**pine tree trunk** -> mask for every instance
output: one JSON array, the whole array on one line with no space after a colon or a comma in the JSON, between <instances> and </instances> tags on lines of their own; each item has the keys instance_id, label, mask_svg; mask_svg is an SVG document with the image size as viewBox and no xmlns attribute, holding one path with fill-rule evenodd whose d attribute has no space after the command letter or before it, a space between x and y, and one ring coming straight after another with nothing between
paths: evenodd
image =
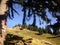
<instances>
[{"instance_id":1,"label":"pine tree trunk","mask_svg":"<svg viewBox=\"0 0 60 45\"><path fill-rule=\"evenodd\" d=\"M4 42L7 30L7 24L6 26L7 20L7 14L6 13L8 10L7 1L9 0L1 0L0 3L0 45L4 45Z\"/></svg>"},{"instance_id":2,"label":"pine tree trunk","mask_svg":"<svg viewBox=\"0 0 60 45\"><path fill-rule=\"evenodd\" d=\"M33 17L34 17L32 25L35 26L36 26L36 15L34 13Z\"/></svg>"},{"instance_id":3,"label":"pine tree trunk","mask_svg":"<svg viewBox=\"0 0 60 45\"><path fill-rule=\"evenodd\" d=\"M22 24L25 25L27 23L25 22L26 20L25 21L26 15L26 8L24 6L24 11L23 20Z\"/></svg>"}]
</instances>

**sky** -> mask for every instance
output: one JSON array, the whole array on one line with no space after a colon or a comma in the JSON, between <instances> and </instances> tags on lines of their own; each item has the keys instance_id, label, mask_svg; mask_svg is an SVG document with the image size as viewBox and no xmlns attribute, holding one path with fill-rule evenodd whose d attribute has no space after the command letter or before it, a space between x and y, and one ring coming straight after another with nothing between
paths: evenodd
<instances>
[{"instance_id":1,"label":"sky","mask_svg":"<svg viewBox=\"0 0 60 45\"><path fill-rule=\"evenodd\" d=\"M12 21L8 16L7 21L7 25L10 29L11 28L16 25L21 24L22 24L23 14L22 10L21 12L22 8L22 7L18 5L14 5L14 8L17 10L20 15L18 15L15 13L14 12L14 17ZM36 17L36 21L37 19L36 24L37 26L42 28L43 26L45 29L46 23L37 16ZM52 16L48 11L48 9L46 9L46 15L47 15L49 19L53 19L51 20L51 24L53 24L57 21L56 20L55 18L52 18ZM26 20L27 25L30 24L32 24L33 20L33 15L29 21ZM39 23L39 19L42 21L40 22L44 22L41 26Z\"/></svg>"}]
</instances>

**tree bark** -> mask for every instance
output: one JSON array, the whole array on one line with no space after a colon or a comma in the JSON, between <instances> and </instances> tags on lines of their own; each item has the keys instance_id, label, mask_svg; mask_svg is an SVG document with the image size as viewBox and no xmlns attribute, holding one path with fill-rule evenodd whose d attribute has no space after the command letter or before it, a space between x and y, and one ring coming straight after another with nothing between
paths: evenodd
<instances>
[{"instance_id":1,"label":"tree bark","mask_svg":"<svg viewBox=\"0 0 60 45\"><path fill-rule=\"evenodd\" d=\"M4 45L5 35L6 37L7 31L7 18L4 14L3 16L1 15L0 17L3 17L1 18L0 19L0 44L3 45Z\"/></svg>"},{"instance_id":2,"label":"tree bark","mask_svg":"<svg viewBox=\"0 0 60 45\"><path fill-rule=\"evenodd\" d=\"M35 26L36 26L36 15L34 13L33 18L34 18L33 21L32 25Z\"/></svg>"},{"instance_id":3,"label":"tree bark","mask_svg":"<svg viewBox=\"0 0 60 45\"><path fill-rule=\"evenodd\" d=\"M23 12L24 10L23 20L22 24L25 25L26 24L25 20L26 22L25 17L26 19L26 7L24 7L24 8Z\"/></svg>"},{"instance_id":4,"label":"tree bark","mask_svg":"<svg viewBox=\"0 0 60 45\"><path fill-rule=\"evenodd\" d=\"M0 45L4 45L4 42L7 30L7 23L6 25L7 21L7 16L6 12L8 11L8 7L7 2L9 0L1 0L0 3Z\"/></svg>"}]
</instances>

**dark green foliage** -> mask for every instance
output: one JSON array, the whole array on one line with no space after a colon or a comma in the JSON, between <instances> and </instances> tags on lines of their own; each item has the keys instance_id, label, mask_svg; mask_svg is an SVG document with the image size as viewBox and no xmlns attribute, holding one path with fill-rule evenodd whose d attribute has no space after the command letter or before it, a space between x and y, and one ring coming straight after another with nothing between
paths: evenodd
<instances>
[{"instance_id":1,"label":"dark green foliage","mask_svg":"<svg viewBox=\"0 0 60 45\"><path fill-rule=\"evenodd\" d=\"M49 32L47 33L52 34L52 31L50 30L47 31Z\"/></svg>"},{"instance_id":2,"label":"dark green foliage","mask_svg":"<svg viewBox=\"0 0 60 45\"><path fill-rule=\"evenodd\" d=\"M38 29L39 35L42 35L43 34L43 30L40 28Z\"/></svg>"},{"instance_id":3,"label":"dark green foliage","mask_svg":"<svg viewBox=\"0 0 60 45\"><path fill-rule=\"evenodd\" d=\"M38 31L38 27L36 26L34 26L33 29L33 31Z\"/></svg>"},{"instance_id":4,"label":"dark green foliage","mask_svg":"<svg viewBox=\"0 0 60 45\"><path fill-rule=\"evenodd\" d=\"M52 34L51 30L47 30L46 28L45 33L47 33Z\"/></svg>"},{"instance_id":5,"label":"dark green foliage","mask_svg":"<svg viewBox=\"0 0 60 45\"><path fill-rule=\"evenodd\" d=\"M39 27L30 25L26 28L32 31L38 31L38 28Z\"/></svg>"},{"instance_id":6,"label":"dark green foliage","mask_svg":"<svg viewBox=\"0 0 60 45\"><path fill-rule=\"evenodd\" d=\"M28 25L27 28L28 29L30 30L30 25Z\"/></svg>"},{"instance_id":7,"label":"dark green foliage","mask_svg":"<svg viewBox=\"0 0 60 45\"><path fill-rule=\"evenodd\" d=\"M60 31L56 30L53 30L53 35L58 35L59 33L58 32Z\"/></svg>"},{"instance_id":8,"label":"dark green foliage","mask_svg":"<svg viewBox=\"0 0 60 45\"><path fill-rule=\"evenodd\" d=\"M27 28L27 25L23 25L22 24L21 29L23 29Z\"/></svg>"},{"instance_id":9,"label":"dark green foliage","mask_svg":"<svg viewBox=\"0 0 60 45\"><path fill-rule=\"evenodd\" d=\"M60 34L60 30L58 30L57 33Z\"/></svg>"},{"instance_id":10,"label":"dark green foliage","mask_svg":"<svg viewBox=\"0 0 60 45\"><path fill-rule=\"evenodd\" d=\"M50 27L48 26L47 25L44 31L45 33L49 33L50 31Z\"/></svg>"},{"instance_id":11,"label":"dark green foliage","mask_svg":"<svg viewBox=\"0 0 60 45\"><path fill-rule=\"evenodd\" d=\"M48 25L49 27L53 29L53 34L56 35L57 35L60 27L60 22L59 21L53 25L52 24Z\"/></svg>"},{"instance_id":12,"label":"dark green foliage","mask_svg":"<svg viewBox=\"0 0 60 45\"><path fill-rule=\"evenodd\" d=\"M44 34L45 32L46 34L46 30L44 29L42 29Z\"/></svg>"},{"instance_id":13,"label":"dark green foliage","mask_svg":"<svg viewBox=\"0 0 60 45\"><path fill-rule=\"evenodd\" d=\"M29 25L28 25L27 29L32 30L33 30L33 26Z\"/></svg>"},{"instance_id":14,"label":"dark green foliage","mask_svg":"<svg viewBox=\"0 0 60 45\"><path fill-rule=\"evenodd\" d=\"M46 28L45 33L48 33L48 30Z\"/></svg>"},{"instance_id":15,"label":"dark green foliage","mask_svg":"<svg viewBox=\"0 0 60 45\"><path fill-rule=\"evenodd\" d=\"M50 28L46 27L44 31L43 29L43 32L46 33L52 34L52 30L51 32Z\"/></svg>"},{"instance_id":16,"label":"dark green foliage","mask_svg":"<svg viewBox=\"0 0 60 45\"><path fill-rule=\"evenodd\" d=\"M47 33L52 34L52 31L50 29L46 29L48 28L47 26L44 30L42 27L43 33Z\"/></svg>"}]
</instances>

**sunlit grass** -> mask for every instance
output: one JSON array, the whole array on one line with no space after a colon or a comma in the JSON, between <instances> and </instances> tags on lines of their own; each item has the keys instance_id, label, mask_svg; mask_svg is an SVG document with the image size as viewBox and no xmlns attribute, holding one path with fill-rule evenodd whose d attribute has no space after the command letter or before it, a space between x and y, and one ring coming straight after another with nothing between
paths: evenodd
<instances>
[{"instance_id":1,"label":"sunlit grass","mask_svg":"<svg viewBox=\"0 0 60 45\"><path fill-rule=\"evenodd\" d=\"M60 45L60 37L56 38L49 38L49 39L46 37L54 37L54 35L48 34L37 35L38 32L31 31L27 30L19 30L19 32L16 28L16 30L10 29L8 29L8 33L13 34L19 36L24 37L24 39L32 38L40 40L45 40L50 42L55 45Z\"/></svg>"}]
</instances>

